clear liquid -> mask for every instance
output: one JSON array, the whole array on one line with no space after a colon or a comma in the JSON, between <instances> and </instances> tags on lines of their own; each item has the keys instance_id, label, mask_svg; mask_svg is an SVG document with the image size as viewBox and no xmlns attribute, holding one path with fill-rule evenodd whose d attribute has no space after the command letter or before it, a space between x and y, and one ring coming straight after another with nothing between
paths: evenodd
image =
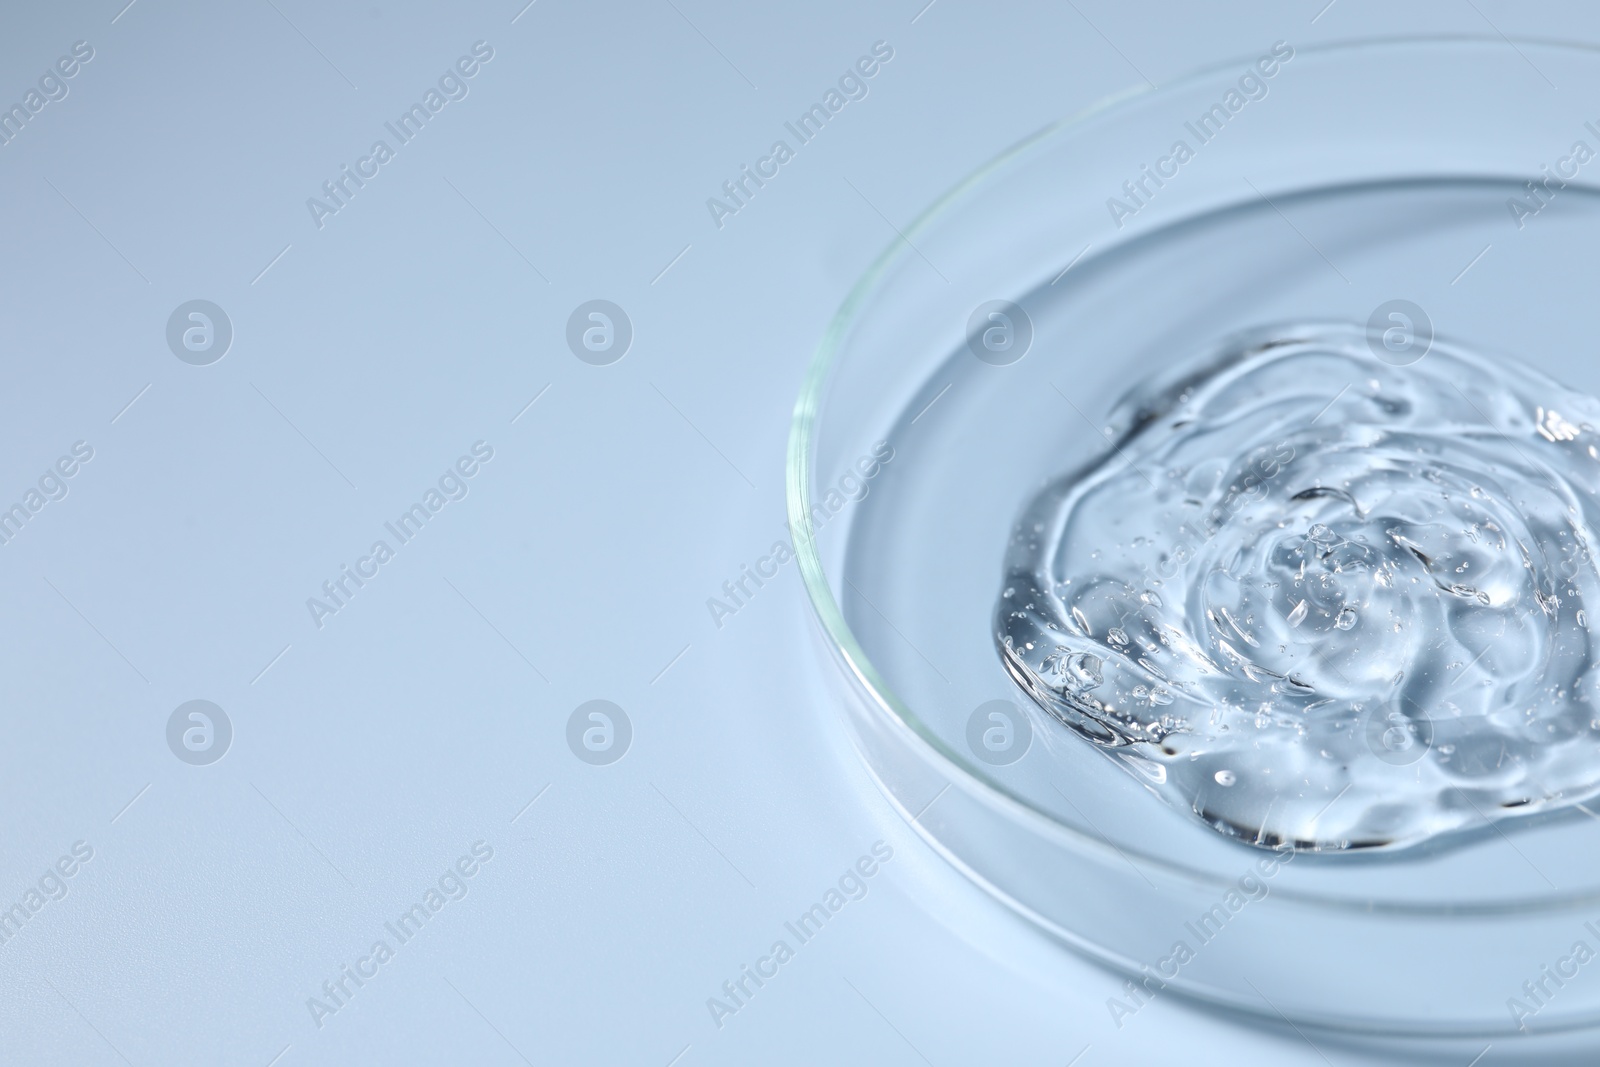
<instances>
[{"instance_id":1,"label":"clear liquid","mask_svg":"<svg viewBox=\"0 0 1600 1067\"><path fill-rule=\"evenodd\" d=\"M1049 714L1121 761L1159 795L1223 833L1265 847L1328 850L1403 846L1581 802L1600 792L1600 686L1587 614L1600 606L1592 532L1600 519L1600 400L1566 389L1531 370L1436 344L1418 364L1398 368L1376 358L1361 328L1323 325L1280 329L1234 342L1171 380L1130 394L1111 414L1104 457L1047 485L1027 506L1011 538L996 616L996 637L1007 673Z\"/></svg>"}]
</instances>

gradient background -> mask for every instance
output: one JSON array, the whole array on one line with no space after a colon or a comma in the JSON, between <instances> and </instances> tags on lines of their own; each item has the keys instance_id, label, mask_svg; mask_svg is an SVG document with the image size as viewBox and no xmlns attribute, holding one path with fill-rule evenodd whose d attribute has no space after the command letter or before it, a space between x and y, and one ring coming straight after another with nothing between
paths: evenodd
<instances>
[{"instance_id":1,"label":"gradient background","mask_svg":"<svg viewBox=\"0 0 1600 1067\"><path fill-rule=\"evenodd\" d=\"M794 566L718 630L704 603L783 532L782 467L791 409L812 346L855 277L903 224L961 177L1025 135L1114 91L1270 47L1444 31L1600 40L1600 9L1503 1L997 4L963 0L746 6L687 1L320 5L298 0L93 2L0 15L0 103L17 102L80 39L96 55L0 154L6 228L0 294L0 505L10 506L80 439L95 455L0 553L5 710L0 742L0 908L80 839L95 855L0 951L0 1062L26 1064L633 1063L1081 1064L1366 1061L1368 1051L1243 1027L1161 998L1116 1029L1104 1005L1122 982L1038 936L960 877L908 830L867 778L826 701ZM719 231L704 205L879 39L895 57L794 161ZM339 614L317 629L304 604L480 439L495 457ZM321 230L304 205L480 39L495 58ZM705 1004L880 839L895 858L721 1029ZM305 1005L479 839L495 858L320 1029ZM227 356L206 367L180 362L165 343L168 315L197 297L222 306L235 332ZM635 337L620 363L592 367L564 341L572 309L597 297L625 308ZM625 708L633 731L624 759L592 767L569 750L565 725L578 704L600 697ZM167 747L168 716L193 698L222 706L234 731L224 759L191 767ZM1481 1063L1523 1062L1531 1050L1492 1048Z\"/></svg>"}]
</instances>

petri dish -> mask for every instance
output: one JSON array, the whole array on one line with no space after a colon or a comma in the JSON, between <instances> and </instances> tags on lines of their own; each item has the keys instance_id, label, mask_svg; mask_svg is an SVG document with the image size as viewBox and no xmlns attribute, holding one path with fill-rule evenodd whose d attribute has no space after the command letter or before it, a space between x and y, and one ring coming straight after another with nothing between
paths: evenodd
<instances>
[{"instance_id":1,"label":"petri dish","mask_svg":"<svg viewBox=\"0 0 1600 1067\"><path fill-rule=\"evenodd\" d=\"M1567 43L1458 37L1302 48L1281 42L1162 87L1126 93L1043 130L978 170L906 227L853 288L822 339L795 410L786 477L790 525L836 699L867 767L919 834L965 874L1052 935L1142 985L1273 1021L1357 1034L1433 1039L1592 1031L1600 1021L1600 984L1543 979L1575 967L1576 942L1600 953L1600 818L1570 803L1536 816L1489 820L1406 848L1315 851L1217 834L1031 701L1002 667L994 628L1004 562L1018 516L1046 483L1106 455L1118 400L1231 343L1316 328L1370 340L1369 320L1402 307L1409 342L1468 348L1512 382L1542 374L1583 395L1600 396L1591 307L1600 224L1600 51Z\"/></svg>"}]
</instances>

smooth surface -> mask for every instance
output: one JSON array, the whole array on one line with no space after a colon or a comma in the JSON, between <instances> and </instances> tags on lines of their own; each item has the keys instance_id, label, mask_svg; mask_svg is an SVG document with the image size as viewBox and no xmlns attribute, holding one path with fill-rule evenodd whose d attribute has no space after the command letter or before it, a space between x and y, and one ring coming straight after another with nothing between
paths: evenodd
<instances>
[{"instance_id":1,"label":"smooth surface","mask_svg":"<svg viewBox=\"0 0 1600 1067\"><path fill-rule=\"evenodd\" d=\"M1256 1034L1160 998L1115 1026L1106 1008L1121 983L1028 931L924 847L870 783L829 707L792 563L718 626L705 604L783 534L781 470L789 413L809 351L850 283L907 218L1001 148L1112 91L1289 42L1456 30L1600 39L1600 18L1577 8L1439 4L1240 5L1224 12L1155 5L836 5L776 11L681 3L324 9L276 0L226 8L119 2L4 18L0 100L18 100L80 39L95 53L0 153L8 223L0 301L8 345L0 370L0 499L9 507L81 440L95 451L0 551L7 706L0 763L0 905L10 906L80 840L94 851L0 950L0 1061L24 1063L917 1063L1358 1062L1329 1038ZM720 230L705 204L881 39L895 57ZM495 55L320 228L307 206L481 40ZM634 334L624 358L604 366L568 348L568 317L594 299L624 308ZM203 365L169 348L168 317L189 300L214 301L233 325L227 354ZM615 702L632 726L624 758L599 765L569 748L569 716L595 698ZM233 735L221 760L198 765L169 749L169 717L195 699L223 708ZM806 944L784 930L882 840L894 854ZM319 627L306 603L381 538L395 554ZM706 1003L783 938L796 952L719 1028ZM394 953L319 1026L306 1004L383 939ZM404 945L386 928L432 887L459 887ZM405 545L385 529L433 486L452 496ZM468 479L439 483L479 440L494 449ZM1492 261L1469 279L1494 300ZM1481 1062L1514 1062L1520 1050L1496 1046Z\"/></svg>"}]
</instances>

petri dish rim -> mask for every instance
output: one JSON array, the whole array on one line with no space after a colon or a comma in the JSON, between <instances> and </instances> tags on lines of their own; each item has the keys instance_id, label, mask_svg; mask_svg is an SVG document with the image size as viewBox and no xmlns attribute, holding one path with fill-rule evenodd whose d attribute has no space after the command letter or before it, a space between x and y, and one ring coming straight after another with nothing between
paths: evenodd
<instances>
[{"instance_id":1,"label":"petri dish rim","mask_svg":"<svg viewBox=\"0 0 1600 1067\"><path fill-rule=\"evenodd\" d=\"M1011 789L943 740L891 687L856 638L830 586L811 525L811 459L826 392L844 340L867 307L869 298L892 269L910 254L911 240L956 208L990 178L1024 162L1031 153L1126 105L1178 94L1221 72L1235 70L1252 57L1234 57L1193 71L1161 86L1136 86L1112 93L1024 138L968 174L926 208L871 263L849 291L815 347L794 408L786 457L785 498L797 564L809 601L829 646L870 700L873 713L888 720L946 780L965 785L971 795L1076 850L1102 858L1132 855L1164 875L1197 885L1224 889L1229 880L1135 847L1115 846L1056 818ZM1456 919L1468 915L1488 916L1576 910L1600 902L1600 890L1543 897L1525 897L1467 904L1443 904L1369 898L1357 901L1287 888L1274 892L1283 899L1324 908L1403 915L1412 919ZM1600 57L1600 46L1564 40L1479 34L1450 34L1355 40L1296 48L1296 55L1324 57L1392 50L1524 46ZM915 830L948 857L949 848L912 819ZM984 882L989 890L1006 899L1008 894ZM1114 247L1091 258L1116 253Z\"/></svg>"}]
</instances>

